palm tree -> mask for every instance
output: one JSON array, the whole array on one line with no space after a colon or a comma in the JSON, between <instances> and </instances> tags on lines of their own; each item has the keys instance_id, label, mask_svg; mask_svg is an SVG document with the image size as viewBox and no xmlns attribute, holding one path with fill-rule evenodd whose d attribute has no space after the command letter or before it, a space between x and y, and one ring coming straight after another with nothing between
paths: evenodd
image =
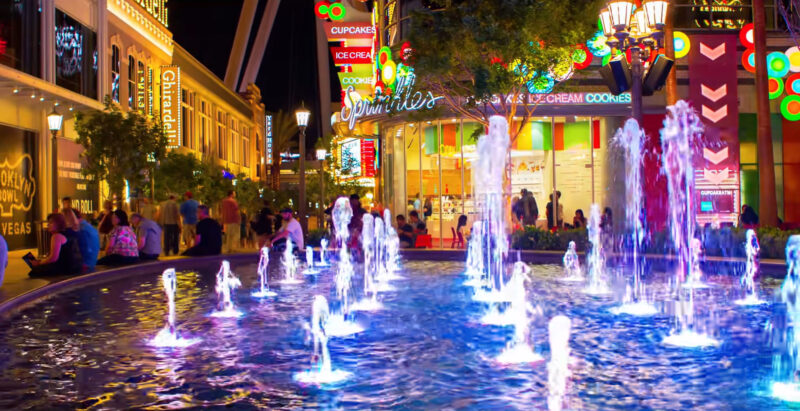
<instances>
[{"instance_id":1,"label":"palm tree","mask_svg":"<svg viewBox=\"0 0 800 411\"><path fill-rule=\"evenodd\" d=\"M278 191L280 184L281 154L297 147L297 142L294 138L298 131L295 119L292 113L281 110L272 114L272 155L273 159L270 171L272 179L272 188Z\"/></svg>"}]
</instances>

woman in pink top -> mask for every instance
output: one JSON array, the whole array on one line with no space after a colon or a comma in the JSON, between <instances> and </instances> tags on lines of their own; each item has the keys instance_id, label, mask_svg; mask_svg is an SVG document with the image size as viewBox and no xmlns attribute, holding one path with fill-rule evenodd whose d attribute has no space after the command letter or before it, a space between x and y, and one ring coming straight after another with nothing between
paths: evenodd
<instances>
[{"instance_id":1,"label":"woman in pink top","mask_svg":"<svg viewBox=\"0 0 800 411\"><path fill-rule=\"evenodd\" d=\"M138 244L136 235L129 224L127 214L122 210L118 209L113 212L112 219L114 228L109 235L109 243L105 256L97 261L97 265L106 265L115 266L131 264L139 262Z\"/></svg>"}]
</instances>

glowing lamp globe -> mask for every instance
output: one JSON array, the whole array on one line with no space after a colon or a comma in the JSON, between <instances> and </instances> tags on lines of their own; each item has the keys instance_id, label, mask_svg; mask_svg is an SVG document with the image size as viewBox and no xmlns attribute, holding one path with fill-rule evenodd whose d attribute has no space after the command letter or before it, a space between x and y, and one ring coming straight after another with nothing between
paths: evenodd
<instances>
[{"instance_id":1,"label":"glowing lamp globe","mask_svg":"<svg viewBox=\"0 0 800 411\"><path fill-rule=\"evenodd\" d=\"M298 127L304 128L307 127L310 117L311 114L309 110L308 110L303 107L302 107L296 111L296 119Z\"/></svg>"},{"instance_id":2,"label":"glowing lamp globe","mask_svg":"<svg viewBox=\"0 0 800 411\"><path fill-rule=\"evenodd\" d=\"M646 12L647 19L649 28L652 30L660 30L664 27L665 23L668 5L668 1L664 0L645 0L643 4L643 8Z\"/></svg>"},{"instance_id":3,"label":"glowing lamp globe","mask_svg":"<svg viewBox=\"0 0 800 411\"><path fill-rule=\"evenodd\" d=\"M63 120L63 116L58 113L54 106L53 110L47 117L49 129L50 131L55 133L61 129Z\"/></svg>"},{"instance_id":4,"label":"glowing lamp globe","mask_svg":"<svg viewBox=\"0 0 800 411\"><path fill-rule=\"evenodd\" d=\"M325 159L327 154L327 150L325 149L317 149L316 152L316 156L318 160L323 160Z\"/></svg>"},{"instance_id":5,"label":"glowing lamp globe","mask_svg":"<svg viewBox=\"0 0 800 411\"><path fill-rule=\"evenodd\" d=\"M626 29L630 24L632 11L634 6L634 0L612 0L608 2L607 8L610 13L611 22L615 30L622 31Z\"/></svg>"},{"instance_id":6,"label":"glowing lamp globe","mask_svg":"<svg viewBox=\"0 0 800 411\"><path fill-rule=\"evenodd\" d=\"M599 15L602 29L603 33L606 37L611 37L614 33L614 27L612 23L611 16L610 12L608 8L603 8Z\"/></svg>"}]
</instances>

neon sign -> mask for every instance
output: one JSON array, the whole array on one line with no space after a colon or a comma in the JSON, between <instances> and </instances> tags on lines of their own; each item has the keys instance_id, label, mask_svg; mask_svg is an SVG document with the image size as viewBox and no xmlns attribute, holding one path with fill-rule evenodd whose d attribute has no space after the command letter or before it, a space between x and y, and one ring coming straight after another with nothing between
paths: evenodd
<instances>
[{"instance_id":1,"label":"neon sign","mask_svg":"<svg viewBox=\"0 0 800 411\"><path fill-rule=\"evenodd\" d=\"M326 30L326 34L329 41L356 39L372 39L376 32L375 26L369 23L365 23L349 22L345 23L325 22L323 24Z\"/></svg>"},{"instance_id":2,"label":"neon sign","mask_svg":"<svg viewBox=\"0 0 800 411\"><path fill-rule=\"evenodd\" d=\"M181 88L180 79L180 67L176 66L161 66L161 115L164 131L166 135L169 148L176 148L180 146L181 142L181 111L180 92Z\"/></svg>"},{"instance_id":3,"label":"neon sign","mask_svg":"<svg viewBox=\"0 0 800 411\"><path fill-rule=\"evenodd\" d=\"M265 146L266 164L271 165L274 163L272 158L273 154L273 143L272 120L272 115L266 115L266 119L265 123L266 127L265 137Z\"/></svg>"},{"instance_id":4,"label":"neon sign","mask_svg":"<svg viewBox=\"0 0 800 411\"><path fill-rule=\"evenodd\" d=\"M413 91L413 87L415 83L415 76L412 72L405 76L399 77L397 81L396 91L391 96L383 95L377 95L373 101L365 100L353 100L352 110L347 107L342 107L341 116L344 121L347 121L350 129L354 129L355 125L359 118L366 116L370 116L400 112L405 111L416 111L424 108L431 109L435 107L437 101L443 98L442 96L436 96L430 91L424 93L420 91ZM350 93L354 93L354 87L349 86L346 91L346 98L350 99Z\"/></svg>"},{"instance_id":5,"label":"neon sign","mask_svg":"<svg viewBox=\"0 0 800 411\"><path fill-rule=\"evenodd\" d=\"M348 64L372 64L373 60L372 55L372 47L331 47L330 49L334 59L334 63L338 66Z\"/></svg>"}]
</instances>

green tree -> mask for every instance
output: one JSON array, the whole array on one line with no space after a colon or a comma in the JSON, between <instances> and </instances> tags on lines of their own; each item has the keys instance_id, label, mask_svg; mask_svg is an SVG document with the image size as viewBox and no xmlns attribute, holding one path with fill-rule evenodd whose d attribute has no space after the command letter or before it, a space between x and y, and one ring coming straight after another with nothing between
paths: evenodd
<instances>
[{"instance_id":1,"label":"green tree","mask_svg":"<svg viewBox=\"0 0 800 411\"><path fill-rule=\"evenodd\" d=\"M165 158L167 140L160 121L150 119L136 111L123 112L106 96L104 110L92 110L84 113L78 112L75 118L75 129L78 135L77 142L85 148L82 154L87 160L87 164L82 170L83 174L94 178L93 185L104 179L108 184L111 192L121 199L126 180L131 188L143 188L146 177L151 171L154 163Z\"/></svg>"},{"instance_id":2,"label":"green tree","mask_svg":"<svg viewBox=\"0 0 800 411\"><path fill-rule=\"evenodd\" d=\"M295 138L298 132L296 121L293 114L281 110L272 114L272 163L270 171L272 178L272 189L278 190L280 186L281 153L287 152L298 146L298 142Z\"/></svg>"},{"instance_id":3,"label":"green tree","mask_svg":"<svg viewBox=\"0 0 800 411\"><path fill-rule=\"evenodd\" d=\"M227 194L228 191L234 189L232 179L224 178L223 167L215 163L213 159L208 158L199 163L199 168L196 173L197 183L196 194L195 198L202 203L207 205L212 208L216 207Z\"/></svg>"},{"instance_id":4,"label":"green tree","mask_svg":"<svg viewBox=\"0 0 800 411\"><path fill-rule=\"evenodd\" d=\"M261 209L262 203L261 185L257 182L247 178L245 174L241 173L237 175L235 190L238 203L241 208L247 211L248 215Z\"/></svg>"},{"instance_id":5,"label":"green tree","mask_svg":"<svg viewBox=\"0 0 800 411\"><path fill-rule=\"evenodd\" d=\"M546 82L544 74L565 64L570 64L575 45L586 41L597 29L598 12L603 2L599 0L525 0L473 1L431 0L432 7L414 12L410 39L413 50L412 60L419 85L443 97L446 107L458 114L486 125L492 115L503 115L513 127L509 133L514 140L535 111L536 104L523 104L532 100L527 84ZM512 122L513 117L520 117L519 121Z\"/></svg>"},{"instance_id":6,"label":"green tree","mask_svg":"<svg viewBox=\"0 0 800 411\"><path fill-rule=\"evenodd\" d=\"M193 191L199 186L199 179L198 175L202 168L201 162L196 156L189 154L182 154L174 151L167 154L157 167L155 175L155 197L157 201L163 201L171 194L181 195L187 191Z\"/></svg>"}]
</instances>

